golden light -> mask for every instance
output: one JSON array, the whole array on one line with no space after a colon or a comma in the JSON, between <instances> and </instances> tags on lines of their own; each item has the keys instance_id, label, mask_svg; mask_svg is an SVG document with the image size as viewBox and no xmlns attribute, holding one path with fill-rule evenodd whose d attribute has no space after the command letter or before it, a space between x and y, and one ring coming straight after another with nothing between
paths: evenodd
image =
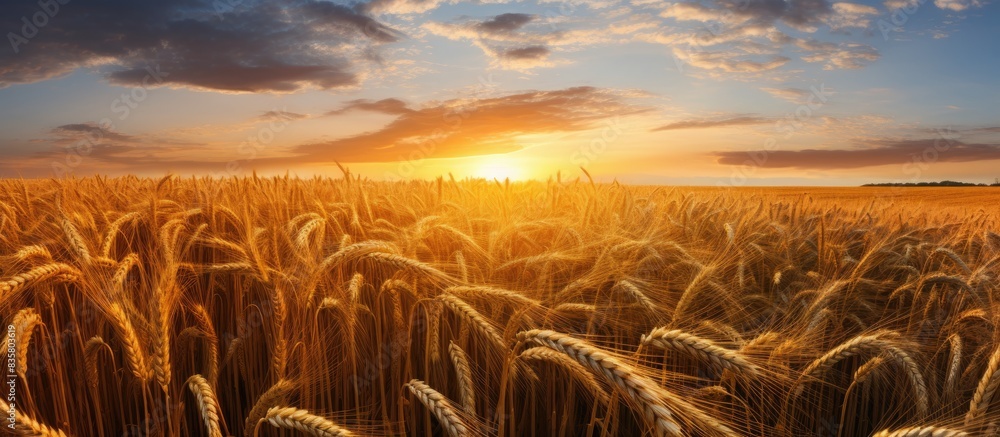
<instances>
[{"instance_id":1,"label":"golden light","mask_svg":"<svg viewBox=\"0 0 1000 437\"><path fill-rule=\"evenodd\" d=\"M500 155L491 155L477 158L472 165L471 176L477 178L482 178L490 180L495 179L502 181L508 178L513 181L516 180L526 179L528 176L523 162Z\"/></svg>"}]
</instances>

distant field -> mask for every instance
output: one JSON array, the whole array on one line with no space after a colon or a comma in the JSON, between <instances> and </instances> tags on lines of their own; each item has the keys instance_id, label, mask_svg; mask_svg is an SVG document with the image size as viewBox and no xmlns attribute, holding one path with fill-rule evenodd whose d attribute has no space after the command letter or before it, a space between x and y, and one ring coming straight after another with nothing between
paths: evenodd
<instances>
[{"instance_id":1,"label":"distant field","mask_svg":"<svg viewBox=\"0 0 1000 437\"><path fill-rule=\"evenodd\" d=\"M767 436L978 435L992 433L1000 419L1000 337L995 330L1000 307L1000 188L746 188L636 187L578 182L495 183L491 181L382 183L349 178L336 180L127 178L36 181L0 180L0 316L11 326L8 339L15 397L2 396L1 409L15 408L18 432L39 435L245 435L763 435Z\"/></svg>"}]
</instances>

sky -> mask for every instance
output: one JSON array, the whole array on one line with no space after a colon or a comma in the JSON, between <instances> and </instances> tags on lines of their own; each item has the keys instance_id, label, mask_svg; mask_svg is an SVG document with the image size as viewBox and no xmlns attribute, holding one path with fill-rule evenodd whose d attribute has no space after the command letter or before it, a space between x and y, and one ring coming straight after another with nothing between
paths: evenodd
<instances>
[{"instance_id":1,"label":"sky","mask_svg":"<svg viewBox=\"0 0 1000 437\"><path fill-rule=\"evenodd\" d=\"M188 0L151 2L120 0L2 0L0 7L0 177L212 175L218 177L259 175L340 176L339 163L360 176L381 180L430 179L445 175L518 180L581 176L581 166L598 180L645 184L724 185L832 185L949 180L991 183L1000 176L1000 47L1000 6L988 0L917 0L851 1L805 0L711 0L668 2L651 0L372 0L365 2L306 0Z\"/></svg>"}]
</instances>

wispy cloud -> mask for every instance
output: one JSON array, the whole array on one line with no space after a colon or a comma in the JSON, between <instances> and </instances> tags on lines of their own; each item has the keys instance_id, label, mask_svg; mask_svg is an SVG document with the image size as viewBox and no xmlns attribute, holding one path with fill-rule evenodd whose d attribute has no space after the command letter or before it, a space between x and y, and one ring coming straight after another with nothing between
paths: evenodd
<instances>
[{"instance_id":1,"label":"wispy cloud","mask_svg":"<svg viewBox=\"0 0 1000 437\"><path fill-rule=\"evenodd\" d=\"M577 87L552 91L534 91L491 98L454 100L433 104L417 109L407 109L392 101L392 105L376 102L355 102L334 112L338 114L354 109L382 110L391 106L398 117L383 128L369 133L334 140L300 145L290 151L294 157L288 159L300 162L391 162L408 160L415 151L428 157L440 158L497 154L519 150L530 145L518 141L520 136L532 134L581 131L594 128L601 120L645 112L649 109L628 103L616 92L588 87Z\"/></svg>"},{"instance_id":2,"label":"wispy cloud","mask_svg":"<svg viewBox=\"0 0 1000 437\"><path fill-rule=\"evenodd\" d=\"M912 163L916 159L921 161L924 154L934 155L934 162L963 162L1000 160L1000 144L974 143L966 143L956 140L947 140L940 138L909 140L876 140L865 143L865 147L846 149L821 149L781 150L759 153L768 158L758 165L765 168L788 168L826 170L859 168L875 166ZM737 151L714 152L713 154L721 165L744 165L748 159L748 153Z\"/></svg>"},{"instance_id":3,"label":"wispy cloud","mask_svg":"<svg viewBox=\"0 0 1000 437\"><path fill-rule=\"evenodd\" d=\"M773 121L772 119L754 116L741 116L721 119L698 119L686 120L672 123L652 129L652 132L685 129L695 129L739 126L765 124Z\"/></svg>"}]
</instances>

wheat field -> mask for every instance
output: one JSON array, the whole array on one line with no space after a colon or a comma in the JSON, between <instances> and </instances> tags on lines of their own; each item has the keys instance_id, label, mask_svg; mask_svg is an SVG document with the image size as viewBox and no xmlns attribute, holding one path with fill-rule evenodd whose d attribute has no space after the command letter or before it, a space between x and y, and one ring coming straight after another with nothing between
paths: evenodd
<instances>
[{"instance_id":1,"label":"wheat field","mask_svg":"<svg viewBox=\"0 0 1000 437\"><path fill-rule=\"evenodd\" d=\"M1000 293L1000 191L989 189L741 189L625 186L580 180L512 183L489 181L373 182L349 175L339 179L257 178L104 178L0 181L0 314L8 326L8 375L3 386L4 432L48 436L248 436L302 435L597 436L637 435L860 436L959 436L992 434L1000 421L1000 341L996 327Z\"/></svg>"}]
</instances>

